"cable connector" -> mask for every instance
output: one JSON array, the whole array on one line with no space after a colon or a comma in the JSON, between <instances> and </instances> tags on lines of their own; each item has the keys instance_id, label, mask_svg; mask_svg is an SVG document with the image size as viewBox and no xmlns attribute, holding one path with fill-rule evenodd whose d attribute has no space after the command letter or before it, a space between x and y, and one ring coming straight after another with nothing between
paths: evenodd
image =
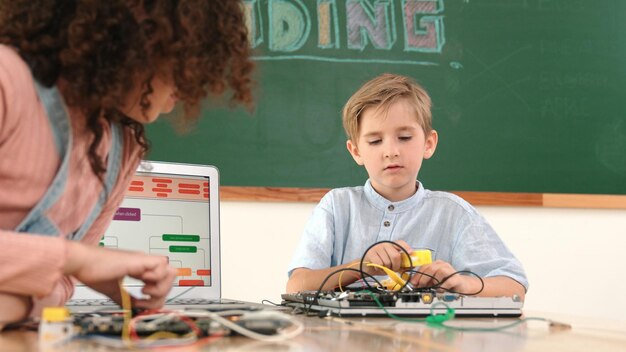
<instances>
[{"instance_id":1,"label":"cable connector","mask_svg":"<svg viewBox=\"0 0 626 352\"><path fill-rule=\"evenodd\" d=\"M562 331L571 330L572 326L570 324L549 320L549 330L552 331Z\"/></svg>"}]
</instances>

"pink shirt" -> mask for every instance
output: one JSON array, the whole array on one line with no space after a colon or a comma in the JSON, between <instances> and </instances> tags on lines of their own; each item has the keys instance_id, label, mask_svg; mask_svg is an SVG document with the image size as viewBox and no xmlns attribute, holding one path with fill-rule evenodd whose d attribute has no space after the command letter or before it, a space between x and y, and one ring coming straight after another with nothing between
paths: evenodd
<instances>
[{"instance_id":1,"label":"pink shirt","mask_svg":"<svg viewBox=\"0 0 626 352\"><path fill-rule=\"evenodd\" d=\"M47 214L64 235L60 238L19 233L13 231L37 203L53 180L61 162L44 108L38 98L29 68L17 53L9 47L0 44L0 291L33 296L36 313L41 305L62 305L73 294L73 284L70 278L63 276L62 270L67 256L64 237L78 229L93 208L102 189L102 183L93 173L86 153L92 137L84 125L83 115L75 109L69 110L73 131L68 180L63 195ZM140 161L140 147L135 141L132 130L126 129L123 136L122 164L117 182L101 213L83 238L83 242L96 245L104 233L121 201L135 169ZM100 155L105 155L109 149L111 135L108 124L104 124L103 141L100 146Z\"/></svg>"}]
</instances>

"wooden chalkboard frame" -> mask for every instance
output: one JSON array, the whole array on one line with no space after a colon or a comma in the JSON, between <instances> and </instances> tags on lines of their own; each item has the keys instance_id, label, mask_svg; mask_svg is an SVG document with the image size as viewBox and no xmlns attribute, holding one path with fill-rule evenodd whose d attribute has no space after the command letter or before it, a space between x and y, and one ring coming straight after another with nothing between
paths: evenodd
<instances>
[{"instance_id":1,"label":"wooden chalkboard frame","mask_svg":"<svg viewBox=\"0 0 626 352\"><path fill-rule=\"evenodd\" d=\"M456 194L475 206L519 206L565 208L616 209L626 209L626 196L620 195L574 194L539 193L476 192L452 191ZM220 186L221 200L232 201L290 202L317 202L331 189L325 188L301 188L279 187L250 187Z\"/></svg>"}]
</instances>

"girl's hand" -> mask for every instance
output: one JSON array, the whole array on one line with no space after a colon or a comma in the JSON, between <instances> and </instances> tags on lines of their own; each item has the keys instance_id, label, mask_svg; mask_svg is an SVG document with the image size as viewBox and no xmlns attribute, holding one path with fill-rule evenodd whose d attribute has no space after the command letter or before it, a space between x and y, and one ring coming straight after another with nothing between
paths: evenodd
<instances>
[{"instance_id":1,"label":"girl's hand","mask_svg":"<svg viewBox=\"0 0 626 352\"><path fill-rule=\"evenodd\" d=\"M0 292L0 331L2 331L5 325L23 320L27 317L31 309L32 303L29 297L15 294Z\"/></svg>"},{"instance_id":2,"label":"girl's hand","mask_svg":"<svg viewBox=\"0 0 626 352\"><path fill-rule=\"evenodd\" d=\"M150 255L144 253L109 249L100 247L90 246L68 240L68 257L65 267L65 274L73 276L86 285L110 297L119 304L121 300L118 284L120 280L127 276L140 280L145 284L142 291L148 298L134 300L135 307L149 309L161 308L165 302L166 297L170 290L176 274L175 269L168 265L167 257Z\"/></svg>"}]
</instances>

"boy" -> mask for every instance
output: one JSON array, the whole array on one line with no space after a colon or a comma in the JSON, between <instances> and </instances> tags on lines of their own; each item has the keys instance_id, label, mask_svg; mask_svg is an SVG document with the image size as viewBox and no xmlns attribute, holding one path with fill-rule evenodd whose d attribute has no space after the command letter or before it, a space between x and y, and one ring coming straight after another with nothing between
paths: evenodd
<instances>
[{"instance_id":1,"label":"boy","mask_svg":"<svg viewBox=\"0 0 626 352\"><path fill-rule=\"evenodd\" d=\"M347 148L356 163L365 167L369 178L363 187L333 189L323 197L310 218L290 266L287 292L317 290L325 278L336 270L349 267L356 269L365 250L377 241L388 240L398 244L382 243L368 251L365 261L400 271L402 247L410 253L414 249L431 249L434 262L420 267L418 271L428 275L414 275L410 283L416 288L431 286L459 270L471 271L483 278L484 284L480 296L518 296L524 298L528 283L521 264L506 247L495 232L471 205L453 194L426 190L417 178L423 159L428 159L434 154L438 140L437 132L432 129L431 100L423 88L407 77L389 74L384 74L364 84L348 101L343 110L343 124L348 137ZM454 292L471 294L480 291L482 285L478 277L457 273L441 286ZM329 278L322 289L332 289L339 284L339 274ZM342 279L342 286L356 280L355 275L346 273ZM372 275L382 275L382 270L364 266L364 271Z\"/></svg>"}]
</instances>

